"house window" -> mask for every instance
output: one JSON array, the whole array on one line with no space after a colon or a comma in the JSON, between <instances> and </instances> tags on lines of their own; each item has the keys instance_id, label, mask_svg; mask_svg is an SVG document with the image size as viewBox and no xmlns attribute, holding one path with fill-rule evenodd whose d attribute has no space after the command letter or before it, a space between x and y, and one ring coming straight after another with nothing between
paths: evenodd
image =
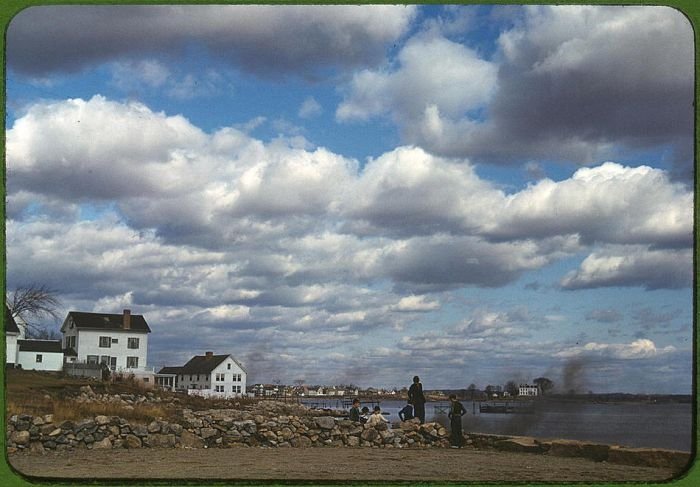
<instances>
[{"instance_id":1,"label":"house window","mask_svg":"<svg viewBox=\"0 0 700 487\"><path fill-rule=\"evenodd\" d=\"M198 382L200 380L200 376L201 375L197 374L196 379Z\"/></svg>"},{"instance_id":2,"label":"house window","mask_svg":"<svg viewBox=\"0 0 700 487\"><path fill-rule=\"evenodd\" d=\"M99 357L96 355L87 355L87 363L90 364L98 364Z\"/></svg>"},{"instance_id":3,"label":"house window","mask_svg":"<svg viewBox=\"0 0 700 487\"><path fill-rule=\"evenodd\" d=\"M118 342L118 338L112 338L111 341L112 344L117 344Z\"/></svg>"},{"instance_id":4,"label":"house window","mask_svg":"<svg viewBox=\"0 0 700 487\"><path fill-rule=\"evenodd\" d=\"M225 374L221 373L217 373L216 376L216 381L224 381L225 379Z\"/></svg>"},{"instance_id":5,"label":"house window","mask_svg":"<svg viewBox=\"0 0 700 487\"><path fill-rule=\"evenodd\" d=\"M138 368L138 357L127 357L127 368Z\"/></svg>"},{"instance_id":6,"label":"house window","mask_svg":"<svg viewBox=\"0 0 700 487\"><path fill-rule=\"evenodd\" d=\"M104 348L110 348L111 346L111 338L107 336L100 336L99 339L99 347Z\"/></svg>"},{"instance_id":7,"label":"house window","mask_svg":"<svg viewBox=\"0 0 700 487\"><path fill-rule=\"evenodd\" d=\"M110 361L110 357L108 356L100 356L100 363L103 364L109 365Z\"/></svg>"},{"instance_id":8,"label":"house window","mask_svg":"<svg viewBox=\"0 0 700 487\"><path fill-rule=\"evenodd\" d=\"M42 363L43 358L42 354L37 354L36 357L36 363Z\"/></svg>"},{"instance_id":9,"label":"house window","mask_svg":"<svg viewBox=\"0 0 700 487\"><path fill-rule=\"evenodd\" d=\"M138 349L139 347L139 338L128 338L128 345L127 345L129 349Z\"/></svg>"},{"instance_id":10,"label":"house window","mask_svg":"<svg viewBox=\"0 0 700 487\"><path fill-rule=\"evenodd\" d=\"M216 387L215 385L215 392L224 392L224 386L217 385Z\"/></svg>"},{"instance_id":11,"label":"house window","mask_svg":"<svg viewBox=\"0 0 700 487\"><path fill-rule=\"evenodd\" d=\"M240 382L241 380L241 374L234 374L233 379L235 381L236 381Z\"/></svg>"},{"instance_id":12,"label":"house window","mask_svg":"<svg viewBox=\"0 0 700 487\"><path fill-rule=\"evenodd\" d=\"M76 342L76 336L69 336L67 337L66 338L66 347L69 348L75 348Z\"/></svg>"},{"instance_id":13,"label":"house window","mask_svg":"<svg viewBox=\"0 0 700 487\"><path fill-rule=\"evenodd\" d=\"M231 370L231 365L229 362L227 365L227 369L230 370Z\"/></svg>"}]
</instances>

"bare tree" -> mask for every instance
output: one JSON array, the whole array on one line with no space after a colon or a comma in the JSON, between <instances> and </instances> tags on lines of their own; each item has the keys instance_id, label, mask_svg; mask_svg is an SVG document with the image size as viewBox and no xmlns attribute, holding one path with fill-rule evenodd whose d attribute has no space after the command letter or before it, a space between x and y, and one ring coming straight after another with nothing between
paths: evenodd
<instances>
[{"instance_id":1,"label":"bare tree","mask_svg":"<svg viewBox=\"0 0 700 487\"><path fill-rule=\"evenodd\" d=\"M27 324L27 331L29 335L40 337L52 337L56 335L55 330L49 330L44 326L39 325L41 321L50 318L56 321L60 319L58 312L61 303L57 296L57 292L44 285L31 284L27 286L19 286L12 292L7 294L6 299L7 304L13 317L19 317L23 322Z\"/></svg>"}]
</instances>

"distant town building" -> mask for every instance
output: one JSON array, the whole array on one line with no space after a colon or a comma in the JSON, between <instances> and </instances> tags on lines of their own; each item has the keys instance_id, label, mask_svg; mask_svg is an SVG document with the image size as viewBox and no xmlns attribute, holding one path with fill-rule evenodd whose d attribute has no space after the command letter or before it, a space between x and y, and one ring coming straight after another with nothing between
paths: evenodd
<instances>
[{"instance_id":1,"label":"distant town building","mask_svg":"<svg viewBox=\"0 0 700 487\"><path fill-rule=\"evenodd\" d=\"M519 384L519 396L538 396L539 394L539 387L536 385L521 384L520 386Z\"/></svg>"}]
</instances>

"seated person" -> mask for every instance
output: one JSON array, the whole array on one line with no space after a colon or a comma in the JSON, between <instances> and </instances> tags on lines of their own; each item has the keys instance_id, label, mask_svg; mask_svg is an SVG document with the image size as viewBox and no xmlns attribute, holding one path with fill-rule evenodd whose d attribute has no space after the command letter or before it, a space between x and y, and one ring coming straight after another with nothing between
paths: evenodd
<instances>
[{"instance_id":1,"label":"seated person","mask_svg":"<svg viewBox=\"0 0 700 487\"><path fill-rule=\"evenodd\" d=\"M354 399L352 403L352 406L349 412L349 420L357 422L361 421L360 420L360 403L359 399Z\"/></svg>"},{"instance_id":2,"label":"seated person","mask_svg":"<svg viewBox=\"0 0 700 487\"><path fill-rule=\"evenodd\" d=\"M414 418L413 412L413 408L411 404L407 404L405 407L398 412L398 415L401 421L406 421L410 420Z\"/></svg>"},{"instance_id":3,"label":"seated person","mask_svg":"<svg viewBox=\"0 0 700 487\"><path fill-rule=\"evenodd\" d=\"M365 406L366 407L363 407L361 411L360 422L364 424L365 423L368 421L370 415L369 410L369 408Z\"/></svg>"},{"instance_id":4,"label":"seated person","mask_svg":"<svg viewBox=\"0 0 700 487\"><path fill-rule=\"evenodd\" d=\"M381 423L389 423L389 420L384 417L381 412L381 408L377 405L375 406L372 414L369 418L367 422L370 426L374 426Z\"/></svg>"}]
</instances>

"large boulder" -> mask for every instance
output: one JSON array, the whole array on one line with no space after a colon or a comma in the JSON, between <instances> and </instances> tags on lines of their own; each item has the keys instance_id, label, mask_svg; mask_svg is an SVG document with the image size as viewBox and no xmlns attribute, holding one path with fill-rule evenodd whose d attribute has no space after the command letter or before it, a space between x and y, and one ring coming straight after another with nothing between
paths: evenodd
<instances>
[{"instance_id":1,"label":"large boulder","mask_svg":"<svg viewBox=\"0 0 700 487\"><path fill-rule=\"evenodd\" d=\"M217 435L218 431L217 429L213 428L201 428L201 438L206 439Z\"/></svg>"},{"instance_id":2,"label":"large boulder","mask_svg":"<svg viewBox=\"0 0 700 487\"><path fill-rule=\"evenodd\" d=\"M180 443L182 447L187 448L204 448L204 441L199 437L191 432L187 430L183 430L180 436Z\"/></svg>"},{"instance_id":3,"label":"large boulder","mask_svg":"<svg viewBox=\"0 0 700 487\"><path fill-rule=\"evenodd\" d=\"M313 419L315 420L317 426L322 429L328 430L332 430L335 426L335 421L333 417L325 416L321 417L317 417Z\"/></svg>"},{"instance_id":4,"label":"large boulder","mask_svg":"<svg viewBox=\"0 0 700 487\"><path fill-rule=\"evenodd\" d=\"M29 444L30 440L30 435L29 431L23 430L25 431L16 431L12 433L10 440L17 445L25 446L25 445Z\"/></svg>"},{"instance_id":5,"label":"large boulder","mask_svg":"<svg viewBox=\"0 0 700 487\"><path fill-rule=\"evenodd\" d=\"M376 429L372 428L367 428L362 432L361 437L364 441L371 442L375 440L375 439L379 437L379 433Z\"/></svg>"},{"instance_id":6,"label":"large boulder","mask_svg":"<svg viewBox=\"0 0 700 487\"><path fill-rule=\"evenodd\" d=\"M140 448L142 445L141 439L138 437L134 435L128 434L130 435L127 435L124 441L124 447L131 449L136 448Z\"/></svg>"},{"instance_id":7,"label":"large boulder","mask_svg":"<svg viewBox=\"0 0 700 487\"><path fill-rule=\"evenodd\" d=\"M93 449L111 449L112 447L112 443L110 439L109 438L105 438L100 441L94 443L93 445Z\"/></svg>"},{"instance_id":8,"label":"large boulder","mask_svg":"<svg viewBox=\"0 0 700 487\"><path fill-rule=\"evenodd\" d=\"M103 415L99 415L95 417L95 423L100 426L109 424L110 420L111 419L107 416Z\"/></svg>"}]
</instances>

